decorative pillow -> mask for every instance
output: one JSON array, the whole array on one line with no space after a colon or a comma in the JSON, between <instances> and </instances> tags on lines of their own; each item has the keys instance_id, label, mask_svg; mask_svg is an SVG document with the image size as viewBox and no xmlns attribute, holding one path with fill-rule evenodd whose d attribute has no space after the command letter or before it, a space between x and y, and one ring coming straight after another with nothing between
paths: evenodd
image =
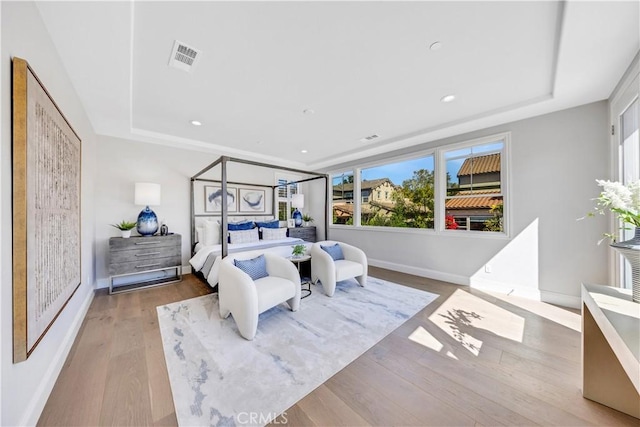
<instances>
[{"instance_id":1,"label":"decorative pillow","mask_svg":"<svg viewBox=\"0 0 640 427\"><path fill-rule=\"evenodd\" d=\"M334 260L345 260L342 249L338 243L337 243L331 246L324 246L320 245L321 249L328 253L333 259Z\"/></svg>"},{"instance_id":2,"label":"decorative pillow","mask_svg":"<svg viewBox=\"0 0 640 427\"><path fill-rule=\"evenodd\" d=\"M253 228L249 230L229 231L230 243L234 244L241 243L245 243L258 242L259 238L258 229Z\"/></svg>"},{"instance_id":3,"label":"decorative pillow","mask_svg":"<svg viewBox=\"0 0 640 427\"><path fill-rule=\"evenodd\" d=\"M262 236L262 240L276 240L283 239L287 237L287 228L261 228Z\"/></svg>"},{"instance_id":4,"label":"decorative pillow","mask_svg":"<svg viewBox=\"0 0 640 427\"><path fill-rule=\"evenodd\" d=\"M205 243L205 229L204 225L202 226L196 226L196 242L200 243L204 245Z\"/></svg>"},{"instance_id":5,"label":"decorative pillow","mask_svg":"<svg viewBox=\"0 0 640 427\"><path fill-rule=\"evenodd\" d=\"M254 228L254 224L253 221L242 221L244 222L239 222L235 223L229 222L228 225L228 230L231 231L249 230Z\"/></svg>"},{"instance_id":6,"label":"decorative pillow","mask_svg":"<svg viewBox=\"0 0 640 427\"><path fill-rule=\"evenodd\" d=\"M220 238L220 226L218 222L219 221L211 220L204 221L203 233L199 233L199 242L206 246L214 245L221 243ZM199 232L198 228L196 232Z\"/></svg>"},{"instance_id":7,"label":"decorative pillow","mask_svg":"<svg viewBox=\"0 0 640 427\"><path fill-rule=\"evenodd\" d=\"M275 229L280 228L279 225L279 220L275 219L276 220L271 220L267 222L260 222L256 221L256 226L259 228L264 228Z\"/></svg>"},{"instance_id":8,"label":"decorative pillow","mask_svg":"<svg viewBox=\"0 0 640 427\"><path fill-rule=\"evenodd\" d=\"M264 255L261 255L255 258L247 260L242 260L234 259L234 265L250 276L252 280L256 280L268 276L266 268L266 261Z\"/></svg>"}]
</instances>

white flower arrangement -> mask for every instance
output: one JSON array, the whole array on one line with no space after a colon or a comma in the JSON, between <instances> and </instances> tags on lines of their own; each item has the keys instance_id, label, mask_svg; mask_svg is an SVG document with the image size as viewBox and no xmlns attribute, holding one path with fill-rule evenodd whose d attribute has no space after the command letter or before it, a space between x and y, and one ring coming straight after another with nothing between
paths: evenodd
<instances>
[{"instance_id":1,"label":"white flower arrangement","mask_svg":"<svg viewBox=\"0 0 640 427\"><path fill-rule=\"evenodd\" d=\"M617 181L601 180L596 180L597 184L603 188L598 198L595 199L597 203L595 210L598 213L604 215L607 210L615 214L624 224L628 224L634 227L640 227L640 181L635 181L625 185ZM615 235L609 234L605 235L615 241ZM594 216L594 213L589 213L588 216Z\"/></svg>"}]
</instances>

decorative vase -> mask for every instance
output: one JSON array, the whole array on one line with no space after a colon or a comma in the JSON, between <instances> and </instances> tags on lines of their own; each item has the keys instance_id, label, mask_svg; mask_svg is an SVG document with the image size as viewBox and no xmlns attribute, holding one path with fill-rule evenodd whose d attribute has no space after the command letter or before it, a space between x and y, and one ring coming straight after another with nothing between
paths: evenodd
<instances>
[{"instance_id":1,"label":"decorative vase","mask_svg":"<svg viewBox=\"0 0 640 427\"><path fill-rule=\"evenodd\" d=\"M141 211L138 217L137 222L137 232L142 236L152 236L157 232L159 227L157 217L154 211L147 207Z\"/></svg>"},{"instance_id":2,"label":"decorative vase","mask_svg":"<svg viewBox=\"0 0 640 427\"><path fill-rule=\"evenodd\" d=\"M292 218L294 219L295 223L295 227L299 227L302 226L302 215L300 211L296 208L292 214Z\"/></svg>"},{"instance_id":3,"label":"decorative vase","mask_svg":"<svg viewBox=\"0 0 640 427\"><path fill-rule=\"evenodd\" d=\"M635 303L640 303L640 228L636 227L634 236L632 239L625 241L611 244L612 247L622 254L627 261L629 261L631 267L632 283L632 298Z\"/></svg>"},{"instance_id":4,"label":"decorative vase","mask_svg":"<svg viewBox=\"0 0 640 427\"><path fill-rule=\"evenodd\" d=\"M129 238L131 235L132 230L130 229L128 230L121 230L121 237L124 238Z\"/></svg>"}]
</instances>

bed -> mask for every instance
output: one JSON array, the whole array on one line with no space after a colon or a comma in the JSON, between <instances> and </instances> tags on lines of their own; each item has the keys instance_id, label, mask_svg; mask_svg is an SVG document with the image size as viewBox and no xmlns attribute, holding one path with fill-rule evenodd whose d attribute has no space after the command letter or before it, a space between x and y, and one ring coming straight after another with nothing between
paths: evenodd
<instances>
[{"instance_id":1,"label":"bed","mask_svg":"<svg viewBox=\"0 0 640 427\"><path fill-rule=\"evenodd\" d=\"M193 269L201 274L210 286L214 287L218 282L218 276L220 264L222 260L221 249L222 245L218 245L200 246L199 249L189 261ZM307 245L307 253L312 243L301 240L303 239L286 237L288 238L264 242L229 244L229 253L253 253L257 256L265 252L273 252L284 257L290 256L292 251L292 246L299 244Z\"/></svg>"},{"instance_id":2,"label":"bed","mask_svg":"<svg viewBox=\"0 0 640 427\"><path fill-rule=\"evenodd\" d=\"M278 213L279 202L282 208L282 189L293 185L298 190L303 183L308 186L308 191L312 191L310 183L314 182L313 195L323 211L323 219L324 239L327 240L328 221L329 175L222 156L191 178L191 237L192 257L189 261L194 271L211 286L215 288L218 282L218 273L221 260L230 253L251 252L257 255L267 251L277 253L282 256L289 256L294 245L303 244L309 248L312 243L287 236L287 221L278 219L283 212ZM277 180L277 184L261 182L251 182L228 179L228 176L265 176L275 183L274 175L278 171L294 173L302 178L295 181L285 181ZM269 169L268 173L247 173L252 168L260 168ZM229 163L240 166L230 168ZM252 212L252 216L246 216L246 212Z\"/></svg>"}]
</instances>

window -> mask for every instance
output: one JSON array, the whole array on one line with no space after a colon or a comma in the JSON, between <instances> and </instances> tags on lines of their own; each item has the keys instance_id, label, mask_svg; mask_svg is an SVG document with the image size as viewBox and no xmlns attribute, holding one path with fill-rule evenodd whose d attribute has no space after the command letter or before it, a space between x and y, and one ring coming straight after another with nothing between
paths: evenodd
<instances>
[{"instance_id":1,"label":"window","mask_svg":"<svg viewBox=\"0 0 640 427\"><path fill-rule=\"evenodd\" d=\"M377 226L415 228L434 228L434 157L430 155L423 157L362 169L360 175L360 186L361 192L369 194L374 191L379 195L376 200L363 201L360 207L360 223L364 226ZM380 197L384 193L384 200Z\"/></svg>"},{"instance_id":2,"label":"window","mask_svg":"<svg viewBox=\"0 0 640 427\"><path fill-rule=\"evenodd\" d=\"M619 159L620 179L625 185L640 179L640 142L638 116L639 116L639 102L637 98L619 117ZM632 282L631 265L624 257L620 257L621 281L622 287L632 289ZM619 241L631 239L634 235L634 230L630 228L620 227Z\"/></svg>"},{"instance_id":3,"label":"window","mask_svg":"<svg viewBox=\"0 0 640 427\"><path fill-rule=\"evenodd\" d=\"M453 230L500 232L504 231L504 220L503 171L505 143L503 139L492 142L474 145L448 150L442 152L446 174L445 223L445 228Z\"/></svg>"},{"instance_id":4,"label":"window","mask_svg":"<svg viewBox=\"0 0 640 427\"><path fill-rule=\"evenodd\" d=\"M447 230L482 232L477 234L489 236L507 232L508 205L507 200L507 156L509 133L438 148L433 152L416 153L415 157L332 174L333 195L333 224L352 225L356 227L376 227L432 230L438 233L451 233Z\"/></svg>"},{"instance_id":5,"label":"window","mask_svg":"<svg viewBox=\"0 0 640 427\"><path fill-rule=\"evenodd\" d=\"M354 199L354 175L353 171L350 171L332 175L332 184L333 190L332 198L333 224L342 224L353 225Z\"/></svg>"},{"instance_id":6,"label":"window","mask_svg":"<svg viewBox=\"0 0 640 427\"><path fill-rule=\"evenodd\" d=\"M291 204L291 196L298 193L298 184L294 182L301 178L297 176L292 176L276 175L276 185L278 185L277 192L278 220L285 221L290 218L293 211Z\"/></svg>"}]
</instances>

